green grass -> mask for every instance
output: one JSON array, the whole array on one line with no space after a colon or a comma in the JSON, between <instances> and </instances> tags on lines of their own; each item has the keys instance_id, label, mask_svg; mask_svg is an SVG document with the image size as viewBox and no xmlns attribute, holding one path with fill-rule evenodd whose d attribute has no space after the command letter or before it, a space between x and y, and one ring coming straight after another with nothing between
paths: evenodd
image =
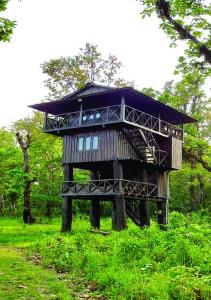
<instances>
[{"instance_id":1,"label":"green grass","mask_svg":"<svg viewBox=\"0 0 211 300\"><path fill-rule=\"evenodd\" d=\"M35 266L28 262L24 259L19 251L11 249L8 247L0 247L0 299L12 300L21 299L28 299L26 300L35 299L71 299L70 292L64 283L58 281L57 277L53 272L45 270L39 266Z\"/></svg>"},{"instance_id":2,"label":"green grass","mask_svg":"<svg viewBox=\"0 0 211 300\"><path fill-rule=\"evenodd\" d=\"M211 247L210 243L211 231L209 219L207 213L187 216L177 213L172 213L170 219L171 228L165 232L159 230L154 222L150 228L141 230L130 222L128 230L121 232L113 232L108 236L90 233L90 226L88 218L74 220L72 233L66 234L60 234L60 220L55 220L50 224L39 224L24 226L20 220L0 219L0 243L7 247L11 246L27 248L28 255L40 255L42 266L54 268L59 272L69 273L76 280L84 276L87 281L96 286L99 291L108 299L135 299L139 300L155 299L166 300L179 299L196 300L202 299L207 300L211 298L210 280L211 262ZM111 219L102 219L102 230L110 230L111 224Z\"/></svg>"},{"instance_id":3,"label":"green grass","mask_svg":"<svg viewBox=\"0 0 211 300\"><path fill-rule=\"evenodd\" d=\"M23 248L29 247L43 238L58 232L58 225L37 225L33 226L29 225L23 225L21 220L5 218L1 218L0 221L0 299L10 300L25 299L29 300L48 299L63 299L68 300L72 299L70 291L66 285L57 278L56 273L43 268L43 267L33 264L24 258L25 251L19 251Z\"/></svg>"}]
</instances>

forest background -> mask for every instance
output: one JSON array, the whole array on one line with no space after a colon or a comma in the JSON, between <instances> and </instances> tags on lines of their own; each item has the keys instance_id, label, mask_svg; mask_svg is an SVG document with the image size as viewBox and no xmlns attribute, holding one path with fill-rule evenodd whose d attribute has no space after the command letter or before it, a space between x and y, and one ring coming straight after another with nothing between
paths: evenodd
<instances>
[{"instance_id":1,"label":"forest background","mask_svg":"<svg viewBox=\"0 0 211 300\"><path fill-rule=\"evenodd\" d=\"M211 100L207 93L207 83L210 77L211 52L210 23L211 7L207 1L186 1L176 0L168 1L138 0L142 17L149 17L155 13L160 21L160 28L166 33L170 40L170 46L175 47L178 41L182 40L186 45L186 49L178 61L175 71L175 79L166 83L161 91L157 91L151 87L141 88L142 92L154 98L196 118L199 122L185 126L185 141L183 149L183 169L170 174L170 211L175 210L185 213L202 209L210 209L211 177ZM0 133L0 214L21 214L26 201L30 201L33 214L38 217L45 215L49 217L61 214L61 200L59 193L62 180L62 167L61 162L62 146L59 138L42 133L43 123L43 115L35 111L32 116L18 120L6 128L2 126ZM134 82L128 82L120 77L122 64L115 55L109 54L107 58L101 54L96 44L88 43L73 56L55 58L41 64L42 72L48 76L44 84L50 92L43 101L54 100L81 87L86 83L92 81L100 82L106 85L124 86L129 85L139 89ZM9 41L15 23L5 19L1 18L0 40ZM74 203L74 212L89 213L89 205L82 201ZM75 176L77 180L85 179L90 175L85 171L75 170ZM0 1L0 10L5 10L8 1ZM104 208L105 215L110 213L110 208L105 203ZM27 161L23 164L23 153L27 154Z\"/></svg>"}]
</instances>

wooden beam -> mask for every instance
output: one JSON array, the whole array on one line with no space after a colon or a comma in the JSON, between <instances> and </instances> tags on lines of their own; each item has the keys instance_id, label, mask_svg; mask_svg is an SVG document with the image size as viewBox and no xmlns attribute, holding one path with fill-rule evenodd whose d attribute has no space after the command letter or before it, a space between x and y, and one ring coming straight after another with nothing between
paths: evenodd
<instances>
[{"instance_id":1,"label":"wooden beam","mask_svg":"<svg viewBox=\"0 0 211 300\"><path fill-rule=\"evenodd\" d=\"M96 199L91 199L90 219L90 220L92 228L96 229L100 229L100 219L101 213L100 204L100 200ZM97 172L91 171L90 178L92 180L98 180L99 178L99 176Z\"/></svg>"},{"instance_id":2,"label":"wooden beam","mask_svg":"<svg viewBox=\"0 0 211 300\"><path fill-rule=\"evenodd\" d=\"M159 196L165 200L158 202L156 202L157 208L157 217L158 225L159 223L161 229L165 230L166 228L165 224L166 226L168 223L168 209L169 189L169 173L164 171L157 171L158 189L158 196Z\"/></svg>"},{"instance_id":3,"label":"wooden beam","mask_svg":"<svg viewBox=\"0 0 211 300\"><path fill-rule=\"evenodd\" d=\"M148 226L150 226L150 219L149 206L149 202L147 200L141 199L139 202L140 219L140 227L143 227L141 228Z\"/></svg>"},{"instance_id":4,"label":"wooden beam","mask_svg":"<svg viewBox=\"0 0 211 300\"><path fill-rule=\"evenodd\" d=\"M168 221L167 215L168 213L167 200L165 200L161 202L156 202L157 208L157 219L159 226L160 224L160 229L165 230L166 230L166 226L164 225L167 225Z\"/></svg>"},{"instance_id":5,"label":"wooden beam","mask_svg":"<svg viewBox=\"0 0 211 300\"><path fill-rule=\"evenodd\" d=\"M121 98L121 109L120 118L123 122L125 118L125 99L123 95Z\"/></svg>"},{"instance_id":6,"label":"wooden beam","mask_svg":"<svg viewBox=\"0 0 211 300\"><path fill-rule=\"evenodd\" d=\"M62 232L66 232L71 230L72 220L72 197L70 196L65 196L64 198L63 196L62 214L62 226L61 230ZM73 180L73 167L69 164L65 164L64 167L64 181L69 181Z\"/></svg>"},{"instance_id":7,"label":"wooden beam","mask_svg":"<svg viewBox=\"0 0 211 300\"><path fill-rule=\"evenodd\" d=\"M100 200L94 199L96 200L92 200L91 202L90 219L92 228L97 229L95 228L100 229L100 214L101 216L100 207Z\"/></svg>"},{"instance_id":8,"label":"wooden beam","mask_svg":"<svg viewBox=\"0 0 211 300\"><path fill-rule=\"evenodd\" d=\"M113 229L118 230L122 230L127 228L126 214L125 201L124 196L115 196L113 202L112 222L112 225ZM114 179L123 179L123 171L121 162L117 161L113 161L113 173ZM120 189L121 191L121 187L120 185Z\"/></svg>"},{"instance_id":9,"label":"wooden beam","mask_svg":"<svg viewBox=\"0 0 211 300\"><path fill-rule=\"evenodd\" d=\"M150 219L149 202L147 200L143 199L142 198L139 202L139 206L140 222L140 227L144 228L142 227L150 226ZM147 170L148 169L144 168L141 170L142 176L143 182L149 183L148 182L148 177Z\"/></svg>"}]
</instances>

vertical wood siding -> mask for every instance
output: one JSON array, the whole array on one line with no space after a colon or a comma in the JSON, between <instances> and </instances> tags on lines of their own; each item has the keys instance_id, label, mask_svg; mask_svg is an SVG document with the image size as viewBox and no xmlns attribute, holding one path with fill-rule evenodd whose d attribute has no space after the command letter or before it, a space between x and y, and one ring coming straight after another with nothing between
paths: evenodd
<instances>
[{"instance_id":1,"label":"vertical wood siding","mask_svg":"<svg viewBox=\"0 0 211 300\"><path fill-rule=\"evenodd\" d=\"M93 131L89 133L85 133L77 134L69 136L64 136L63 143L63 163L79 163L83 162L106 161L113 160L117 159L116 154L117 156L116 137L117 135L115 130L103 130L101 131ZM78 151L78 139L81 137L85 138L91 136L98 136L99 140L98 149L94 150L88 150Z\"/></svg>"},{"instance_id":2,"label":"vertical wood siding","mask_svg":"<svg viewBox=\"0 0 211 300\"><path fill-rule=\"evenodd\" d=\"M64 136L63 143L63 163L77 163L86 162L105 161L109 161L119 159L119 160L124 159L130 159L128 158L139 159L135 151L132 146L128 143L127 139L124 134L120 131L115 130L111 129L107 129L105 130L92 131L89 133L84 133ZM90 150L78 151L78 139L81 137L85 138L89 136L99 136L99 145L97 150Z\"/></svg>"},{"instance_id":3,"label":"vertical wood siding","mask_svg":"<svg viewBox=\"0 0 211 300\"><path fill-rule=\"evenodd\" d=\"M182 167L182 141L174 138L172 136L171 141L171 167L174 169L181 169Z\"/></svg>"},{"instance_id":4,"label":"vertical wood siding","mask_svg":"<svg viewBox=\"0 0 211 300\"><path fill-rule=\"evenodd\" d=\"M131 158L135 159L139 159L139 158L136 152L132 146L131 146L126 137L122 131L117 131L117 155L118 159L127 159Z\"/></svg>"}]
</instances>

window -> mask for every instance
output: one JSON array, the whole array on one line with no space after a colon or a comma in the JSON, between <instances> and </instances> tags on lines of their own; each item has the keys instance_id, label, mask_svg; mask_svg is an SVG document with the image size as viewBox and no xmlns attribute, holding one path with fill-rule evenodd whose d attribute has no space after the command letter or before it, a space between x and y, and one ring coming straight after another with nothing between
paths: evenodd
<instances>
[{"instance_id":1,"label":"window","mask_svg":"<svg viewBox=\"0 0 211 300\"><path fill-rule=\"evenodd\" d=\"M84 137L80 137L78 140L78 151L84 151L93 150L97 150L99 146L99 137L97 136L90 136L83 138Z\"/></svg>"},{"instance_id":2,"label":"window","mask_svg":"<svg viewBox=\"0 0 211 300\"><path fill-rule=\"evenodd\" d=\"M78 144L78 150L81 151L83 150L83 142L84 138L82 136L80 139L79 137Z\"/></svg>"},{"instance_id":3,"label":"window","mask_svg":"<svg viewBox=\"0 0 211 300\"><path fill-rule=\"evenodd\" d=\"M90 150L91 148L91 137L86 137L85 142L85 150Z\"/></svg>"},{"instance_id":4,"label":"window","mask_svg":"<svg viewBox=\"0 0 211 300\"><path fill-rule=\"evenodd\" d=\"M97 136L93 136L92 150L93 149L94 150L98 149L99 139L99 137Z\"/></svg>"}]
</instances>

